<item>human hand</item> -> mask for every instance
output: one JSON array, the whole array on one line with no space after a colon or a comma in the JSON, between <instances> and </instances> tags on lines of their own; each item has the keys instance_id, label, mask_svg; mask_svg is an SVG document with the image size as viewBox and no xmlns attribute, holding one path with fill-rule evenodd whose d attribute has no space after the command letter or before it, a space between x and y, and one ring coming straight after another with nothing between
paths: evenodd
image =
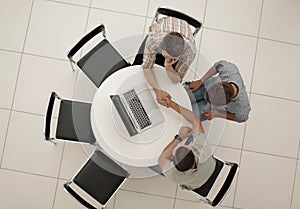
<instances>
[{"instance_id":1,"label":"human hand","mask_svg":"<svg viewBox=\"0 0 300 209\"><path fill-rule=\"evenodd\" d=\"M208 120L214 119L213 118L218 116L218 112L213 110L209 110L201 112L202 115Z\"/></svg>"},{"instance_id":2,"label":"human hand","mask_svg":"<svg viewBox=\"0 0 300 209\"><path fill-rule=\"evenodd\" d=\"M197 81L193 81L188 84L189 89L193 92L195 91L203 85L203 84L202 80L195 80Z\"/></svg>"},{"instance_id":3,"label":"human hand","mask_svg":"<svg viewBox=\"0 0 300 209\"><path fill-rule=\"evenodd\" d=\"M163 90L159 89L158 88L155 92L157 97L157 102L162 105L166 107L169 107L171 99L171 97L168 93Z\"/></svg>"},{"instance_id":4,"label":"human hand","mask_svg":"<svg viewBox=\"0 0 300 209\"><path fill-rule=\"evenodd\" d=\"M186 126L182 126L179 130L178 134L181 138L185 138L191 135L192 133L192 129L191 128Z\"/></svg>"},{"instance_id":5,"label":"human hand","mask_svg":"<svg viewBox=\"0 0 300 209\"><path fill-rule=\"evenodd\" d=\"M174 59L175 58L165 58L164 65L166 67L170 67L171 66L178 61L178 58Z\"/></svg>"}]
</instances>

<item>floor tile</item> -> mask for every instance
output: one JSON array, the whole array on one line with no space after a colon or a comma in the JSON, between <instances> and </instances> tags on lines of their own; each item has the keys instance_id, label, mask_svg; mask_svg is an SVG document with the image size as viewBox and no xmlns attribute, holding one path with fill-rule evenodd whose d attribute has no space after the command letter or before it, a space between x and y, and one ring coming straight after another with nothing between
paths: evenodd
<instances>
[{"instance_id":1,"label":"floor tile","mask_svg":"<svg viewBox=\"0 0 300 209\"><path fill-rule=\"evenodd\" d=\"M140 17L128 14L125 14L97 9L91 9L89 17L88 26L88 30L90 30L101 23L105 24L107 39L112 42L113 42L119 39L124 38L128 36L139 34L142 34L143 32L145 21L145 17Z\"/></svg>"},{"instance_id":2,"label":"floor tile","mask_svg":"<svg viewBox=\"0 0 300 209\"><path fill-rule=\"evenodd\" d=\"M82 146L90 146L88 145L83 145L72 143L65 143L62 162L59 177L67 180L71 179L82 166L86 161L89 157L89 153L85 152L86 148Z\"/></svg>"},{"instance_id":3,"label":"floor tile","mask_svg":"<svg viewBox=\"0 0 300 209\"><path fill-rule=\"evenodd\" d=\"M46 1L35 1L29 26L28 33L25 46L25 52L33 54L37 54L52 57L63 59L67 59L66 54L84 31L86 25L88 14L88 8L54 2Z\"/></svg>"},{"instance_id":4,"label":"floor tile","mask_svg":"<svg viewBox=\"0 0 300 209\"><path fill-rule=\"evenodd\" d=\"M260 40L258 45L258 49L253 80L252 92L275 96L278 97L297 100L300 101L300 93L299 95L300 84L298 78L299 71L297 67L298 65L298 61L300 58L300 46L296 46L272 41L264 40Z\"/></svg>"},{"instance_id":5,"label":"floor tile","mask_svg":"<svg viewBox=\"0 0 300 209\"><path fill-rule=\"evenodd\" d=\"M203 36L201 42L201 46L200 50L208 59L212 64L220 60L226 60L232 62L237 65L244 80L246 87L247 91L249 91L251 83L252 75L254 64L255 53L256 47L256 38L249 37L241 35L234 34L226 32L217 31L208 29L203 29Z\"/></svg>"},{"instance_id":6,"label":"floor tile","mask_svg":"<svg viewBox=\"0 0 300 209\"><path fill-rule=\"evenodd\" d=\"M258 34L260 17L262 4L262 0L248 0L244 1L232 0L225 0L221 1L215 0L207 1L207 7L205 19L205 27L224 30L239 33L255 36L259 35Z\"/></svg>"},{"instance_id":7,"label":"floor tile","mask_svg":"<svg viewBox=\"0 0 300 209\"><path fill-rule=\"evenodd\" d=\"M1 208L17 208L30 209L35 208L52 209L55 191L57 180L51 178L28 174L11 171L1 169L0 172L0 196Z\"/></svg>"},{"instance_id":8,"label":"floor tile","mask_svg":"<svg viewBox=\"0 0 300 209\"><path fill-rule=\"evenodd\" d=\"M85 6L89 7L91 3L92 0L53 0L54 1L66 3L78 5ZM51 1L53 1L51 0L49 0Z\"/></svg>"},{"instance_id":9,"label":"floor tile","mask_svg":"<svg viewBox=\"0 0 300 209\"><path fill-rule=\"evenodd\" d=\"M24 55L21 66L13 108L15 110L19 110L44 115L48 104L48 100L51 92L54 91L59 94L63 98L71 98L76 74L72 71L70 66L67 61L63 61L45 58L38 57L29 55Z\"/></svg>"},{"instance_id":10,"label":"floor tile","mask_svg":"<svg viewBox=\"0 0 300 209\"><path fill-rule=\"evenodd\" d=\"M206 1L204 0L186 0L183 5L183 2L179 0L168 1L170 0L149 0L149 5L147 17L154 17L156 10L160 7L164 7L176 10L186 14L194 18L203 23L205 7L206 5Z\"/></svg>"},{"instance_id":11,"label":"floor tile","mask_svg":"<svg viewBox=\"0 0 300 209\"><path fill-rule=\"evenodd\" d=\"M239 175L235 202L234 207L246 209L264 209L268 208L277 209L290 208L295 169L296 164L296 160L261 154L248 152L244 151L242 154L242 158Z\"/></svg>"},{"instance_id":12,"label":"floor tile","mask_svg":"<svg viewBox=\"0 0 300 209\"><path fill-rule=\"evenodd\" d=\"M16 82L20 64L21 54L10 52L4 51L0 51L0 55L2 67L1 66L0 72L2 76L0 78L0 96L1 98L0 103L0 107L10 109L12 105L12 101L13 99Z\"/></svg>"},{"instance_id":13,"label":"floor tile","mask_svg":"<svg viewBox=\"0 0 300 209\"><path fill-rule=\"evenodd\" d=\"M191 209L200 209L198 208L205 209L210 209L214 208L219 209L229 209L221 206L213 207L208 204L204 203L199 201L200 202L193 202L182 200L177 199L175 203L175 205L174 209L186 209L184 208Z\"/></svg>"},{"instance_id":14,"label":"floor tile","mask_svg":"<svg viewBox=\"0 0 300 209\"><path fill-rule=\"evenodd\" d=\"M127 190L157 195L174 198L175 196L176 189L177 185L164 177L160 176L156 176L154 177L139 179L129 179L122 185L122 189Z\"/></svg>"},{"instance_id":15,"label":"floor tile","mask_svg":"<svg viewBox=\"0 0 300 209\"><path fill-rule=\"evenodd\" d=\"M0 157L2 157L2 153L3 151L4 145L6 138L7 130L8 126L9 118L10 111L2 109L0 109L0 116L1 120L0 127Z\"/></svg>"},{"instance_id":16,"label":"floor tile","mask_svg":"<svg viewBox=\"0 0 300 209\"><path fill-rule=\"evenodd\" d=\"M32 0L25 0L21 1L17 0L1 0L0 5L0 25L1 31L0 44L0 48L5 49L21 52L23 49L24 42L27 28L31 10L32 4Z\"/></svg>"},{"instance_id":17,"label":"floor tile","mask_svg":"<svg viewBox=\"0 0 300 209\"><path fill-rule=\"evenodd\" d=\"M12 112L10 121L9 128L4 151L3 156L2 167L5 168L10 169L43 175L54 177L57 177L59 169L62 154L63 144L61 143L53 144L44 140L43 132L44 118L40 116L16 112Z\"/></svg>"},{"instance_id":18,"label":"floor tile","mask_svg":"<svg viewBox=\"0 0 300 209\"><path fill-rule=\"evenodd\" d=\"M300 26L296 20L299 20L300 16L299 10L300 6L300 2L297 0L264 0L263 13L261 23L260 36L266 38L278 40L291 43L300 44Z\"/></svg>"},{"instance_id":19,"label":"floor tile","mask_svg":"<svg viewBox=\"0 0 300 209\"><path fill-rule=\"evenodd\" d=\"M88 31L89 31L93 28L102 23L105 27L106 36L109 41L121 54L128 62L132 61L137 52L144 37L143 30L144 32L145 18L147 17L142 17L136 16L129 14L124 14L110 11L106 11L98 9L91 9L90 16L89 14ZM91 45L95 43L94 41L91 41Z\"/></svg>"},{"instance_id":20,"label":"floor tile","mask_svg":"<svg viewBox=\"0 0 300 209\"><path fill-rule=\"evenodd\" d=\"M173 209L174 199L157 196L155 196L144 194L132 192L127 191L119 190L116 195L114 209L141 209L139 208L148 209L154 209L152 208L161 209Z\"/></svg>"},{"instance_id":21,"label":"floor tile","mask_svg":"<svg viewBox=\"0 0 300 209\"><path fill-rule=\"evenodd\" d=\"M244 136L245 123L239 123L232 121L226 120L226 121L222 136L221 136L219 144L220 145L233 148L241 149L242 147L243 140Z\"/></svg>"},{"instance_id":22,"label":"floor tile","mask_svg":"<svg viewBox=\"0 0 300 209\"><path fill-rule=\"evenodd\" d=\"M63 180L59 180L58 183L55 199L54 205L53 209L65 209L69 208L76 209L85 209L85 207L69 194L64 190L64 188L63 184L67 182ZM108 203L106 206L107 206L107 209L113 209L114 199L114 197L112 197L112 198Z\"/></svg>"},{"instance_id":23,"label":"floor tile","mask_svg":"<svg viewBox=\"0 0 300 209\"><path fill-rule=\"evenodd\" d=\"M99 9L104 9L121 12L134 14L137 15L145 16L146 14L148 4L148 0L129 0L125 1L111 0L103 0L99 1L97 0L93 0L92 3L92 7L101 8Z\"/></svg>"},{"instance_id":24,"label":"floor tile","mask_svg":"<svg viewBox=\"0 0 300 209\"><path fill-rule=\"evenodd\" d=\"M296 209L300 208L300 162L298 159L297 168L296 177L294 187L294 191L293 196L292 205L291 209Z\"/></svg>"},{"instance_id":25,"label":"floor tile","mask_svg":"<svg viewBox=\"0 0 300 209\"><path fill-rule=\"evenodd\" d=\"M251 95L250 104L251 102L252 109L249 121L248 121L245 134L244 149L254 151L262 152L277 155L290 157L297 158L299 141L299 133L298 118L291 116L296 115L300 115L300 103L279 99L256 95ZM284 114L280 114L280 110L284 110Z\"/></svg>"}]
</instances>

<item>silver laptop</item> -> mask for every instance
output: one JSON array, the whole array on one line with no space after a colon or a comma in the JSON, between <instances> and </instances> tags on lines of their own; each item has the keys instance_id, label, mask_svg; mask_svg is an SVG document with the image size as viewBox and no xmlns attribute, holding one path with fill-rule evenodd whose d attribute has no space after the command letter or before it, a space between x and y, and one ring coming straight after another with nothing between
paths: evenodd
<instances>
[{"instance_id":1,"label":"silver laptop","mask_svg":"<svg viewBox=\"0 0 300 209\"><path fill-rule=\"evenodd\" d=\"M146 83L142 83L124 93L116 95L109 95L118 113L128 132L131 137L146 130L163 122L164 120L163 114L161 112Z\"/></svg>"}]
</instances>

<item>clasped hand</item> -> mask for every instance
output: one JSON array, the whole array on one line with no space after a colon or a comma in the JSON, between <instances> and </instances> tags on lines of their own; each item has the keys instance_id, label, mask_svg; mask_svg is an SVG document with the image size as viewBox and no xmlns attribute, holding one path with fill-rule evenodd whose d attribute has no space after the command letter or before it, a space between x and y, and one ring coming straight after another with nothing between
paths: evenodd
<instances>
[{"instance_id":1,"label":"clasped hand","mask_svg":"<svg viewBox=\"0 0 300 209\"><path fill-rule=\"evenodd\" d=\"M171 100L171 96L166 92L160 89L156 91L157 101L160 104L166 107L170 107L169 106Z\"/></svg>"}]
</instances>

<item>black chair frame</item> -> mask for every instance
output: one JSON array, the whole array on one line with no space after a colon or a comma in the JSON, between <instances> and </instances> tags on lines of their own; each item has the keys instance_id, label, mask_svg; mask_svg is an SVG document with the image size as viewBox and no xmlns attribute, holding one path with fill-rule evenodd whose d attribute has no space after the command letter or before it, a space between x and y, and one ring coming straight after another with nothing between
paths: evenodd
<instances>
[{"instance_id":1,"label":"black chair frame","mask_svg":"<svg viewBox=\"0 0 300 209\"><path fill-rule=\"evenodd\" d=\"M202 25L203 24L199 21L185 14L175 10L167 8L161 7L159 7L156 12L155 16L153 20L153 23L157 21L160 14L161 15L162 15L174 17L184 20L189 23L188 24L193 26L195 29L193 33L194 38L195 37L199 31Z\"/></svg>"},{"instance_id":2,"label":"black chair frame","mask_svg":"<svg viewBox=\"0 0 300 209\"><path fill-rule=\"evenodd\" d=\"M215 207L223 200L226 194L229 190L236 175L239 169L238 164L221 160L215 157L216 163L215 169L213 173L207 181L199 188L192 190L203 198L200 199L205 201L212 206ZM225 166L230 166L230 170L224 182L216 196L211 200L207 198L206 198L212 188L222 169Z\"/></svg>"},{"instance_id":3,"label":"black chair frame","mask_svg":"<svg viewBox=\"0 0 300 209\"><path fill-rule=\"evenodd\" d=\"M111 198L118 190L123 184L130 174L123 168L118 164L111 159L105 154L99 150L95 150L95 151L74 176L73 178L64 184L64 189L74 198L84 206L89 209L98 209L89 202L89 201L80 196L71 186L71 184L76 184L80 188L89 196L102 205L102 208L105 208L106 204ZM92 192L98 192L104 189L109 189L105 188L97 187L100 186L96 184L90 185L94 182L90 182L96 177L97 174L104 176L99 176L98 180L105 182L109 182L110 179L102 179L101 177L109 178L109 173L110 173L114 176L118 176L118 182L115 182L113 190L108 191L109 194L105 194L99 195ZM108 168L103 174L98 174L99 170L97 168L104 170ZM101 195L104 195L105 202L100 202L99 198L101 199L104 197ZM110 172L117 171L121 173L112 173ZM84 175L84 179L83 181L81 175ZM104 162L100 162L102 158ZM85 188L89 190L85 191ZM100 166L106 167L104 168Z\"/></svg>"},{"instance_id":4,"label":"black chair frame","mask_svg":"<svg viewBox=\"0 0 300 209\"><path fill-rule=\"evenodd\" d=\"M110 75L116 71L123 68L132 65L126 61L122 56L109 42L106 37L105 27L102 23L88 33L77 42L73 48L68 52L67 56L71 64L73 71L77 69L82 70L87 76L95 85L98 88L105 79ZM95 55L99 49L103 48L101 47L106 47L107 51L109 50L113 55L117 59L115 63L111 64L108 68L109 69L105 69L105 75L100 79L95 75L99 75L95 71L90 72L88 69L84 69L86 64L93 55ZM88 52L81 58L77 61L74 60L74 55L87 43L94 38L97 34L102 34L103 40L101 41ZM102 63L94 63L93 71L95 67L99 71ZM97 59L94 61L98 61ZM110 58L113 59L113 57Z\"/></svg>"},{"instance_id":5,"label":"black chair frame","mask_svg":"<svg viewBox=\"0 0 300 209\"><path fill-rule=\"evenodd\" d=\"M89 103L82 102L63 99L55 92L52 92L50 96L46 113L45 118L44 134L45 140L55 143L56 139L66 140L72 142L79 143L83 143L96 144L96 140L93 134L90 126L79 127L84 129L83 133L76 129L80 125L78 121L86 121L90 122L89 118L90 116L88 112L90 111L91 104ZM52 116L56 100L60 101L60 106L58 119L58 123L56 127L56 136L51 136L52 121L53 117ZM85 120L80 115L76 116L76 110L84 110ZM67 109L69 113L63 113ZM66 136L64 132L68 132Z\"/></svg>"}]
</instances>

